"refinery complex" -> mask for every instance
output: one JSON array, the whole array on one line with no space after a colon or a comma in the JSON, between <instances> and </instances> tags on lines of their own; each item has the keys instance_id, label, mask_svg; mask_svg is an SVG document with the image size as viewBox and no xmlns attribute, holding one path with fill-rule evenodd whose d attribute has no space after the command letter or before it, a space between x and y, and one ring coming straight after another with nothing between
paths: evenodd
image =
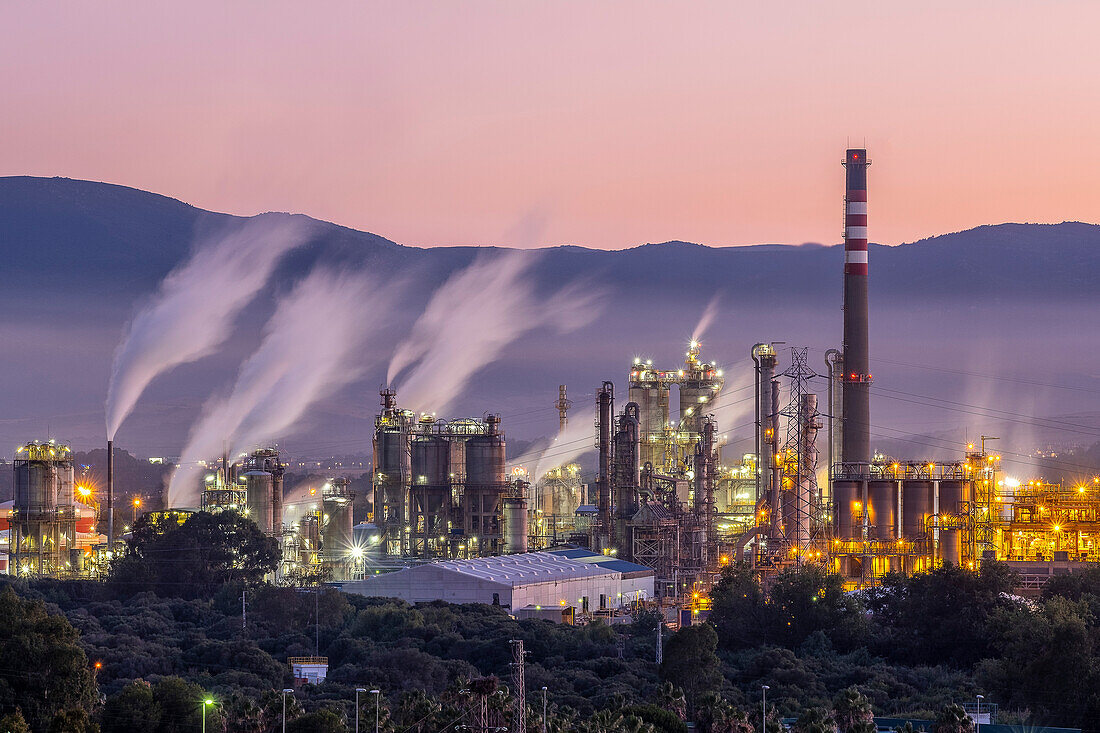
<instances>
[{"instance_id":1,"label":"refinery complex","mask_svg":"<svg viewBox=\"0 0 1100 733\"><path fill-rule=\"evenodd\" d=\"M496 414L445 419L404 408L395 389L382 388L372 436L373 458L369 489L358 506L348 478L334 476L302 499L287 503L281 452L273 445L235 456L211 457L198 480L199 505L168 507L153 518L183 520L193 512L240 511L281 544L282 561L272 580L289 585L338 582L354 592L385 594L382 578L425 568L489 582L514 572L533 583L568 572L574 580L603 577L592 567L617 574L600 594L600 608L647 601L683 607L704 596L726 565L743 562L765 581L786 568L809 563L825 565L854 589L876 584L889 572L911 573L950 563L972 568L988 558L1015 563L1025 581L1040 579L1053 566L1100 560L1100 485L1092 480L1076 486L1007 478L984 436L950 461L872 453L870 403L873 392L868 331L867 151L850 148L845 157L843 296L841 340L821 364L811 364L807 350L761 339L740 366L721 368L706 359L704 343L691 342L673 364L633 358L615 375L593 375L596 470L587 472L571 460L533 473L534 464L509 460L504 421ZM8 573L32 576L98 576L125 547L129 527L115 527L114 446L109 442L106 487L93 493L75 479L71 447L55 441L32 441L18 448L14 458L14 495L6 514ZM737 367L753 378L753 452L727 456L714 408ZM563 384L555 408L562 435L576 415Z\"/></svg>"}]
</instances>

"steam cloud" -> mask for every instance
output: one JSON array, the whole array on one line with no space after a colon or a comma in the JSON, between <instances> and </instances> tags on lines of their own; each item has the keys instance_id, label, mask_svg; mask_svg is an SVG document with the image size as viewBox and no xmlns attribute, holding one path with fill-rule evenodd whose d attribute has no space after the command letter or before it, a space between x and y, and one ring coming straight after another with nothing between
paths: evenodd
<instances>
[{"instance_id":1,"label":"steam cloud","mask_svg":"<svg viewBox=\"0 0 1100 733\"><path fill-rule=\"evenodd\" d=\"M549 327L563 333L582 327L596 315L595 297L574 285L564 288L543 303L535 299L527 275L537 256L516 252L497 256L481 257L464 270L454 275L434 293L424 312L414 325L410 335L396 350L389 366L387 381L399 389L401 403L413 409L443 411L451 405L464 386L477 370L495 360L506 346L526 333L541 327Z\"/></svg>"},{"instance_id":2,"label":"steam cloud","mask_svg":"<svg viewBox=\"0 0 1100 733\"><path fill-rule=\"evenodd\" d=\"M548 440L544 439L538 441L519 456L507 462L511 465L529 467L528 478L533 482L538 481L551 469L571 463L577 458L587 452L595 450L596 433L594 412L589 412L581 417L574 414L564 432Z\"/></svg>"},{"instance_id":3,"label":"steam cloud","mask_svg":"<svg viewBox=\"0 0 1100 733\"><path fill-rule=\"evenodd\" d=\"M234 456L290 429L312 404L358 378L369 364L362 355L380 320L374 316L386 297L375 288L374 280L362 274L342 274L320 268L305 278L280 302L265 329L263 342L241 367L229 397L210 399L192 432L168 491L169 506L194 504L198 489L198 461L220 454L226 442Z\"/></svg>"},{"instance_id":4,"label":"steam cloud","mask_svg":"<svg viewBox=\"0 0 1100 733\"><path fill-rule=\"evenodd\" d=\"M718 314L719 295L716 293L709 302L693 332L692 341L697 342L701 342L703 337Z\"/></svg>"},{"instance_id":5,"label":"steam cloud","mask_svg":"<svg viewBox=\"0 0 1100 733\"><path fill-rule=\"evenodd\" d=\"M167 275L153 299L133 320L116 353L106 401L107 438L112 439L147 387L156 376L182 364L192 362L211 354L228 338L235 318L267 282L280 257L306 240L310 229L304 219L277 217L258 217L197 245L190 259Z\"/></svg>"},{"instance_id":6,"label":"steam cloud","mask_svg":"<svg viewBox=\"0 0 1100 733\"><path fill-rule=\"evenodd\" d=\"M571 419L564 432L557 436L542 452L535 463L534 471L530 476L533 482L539 480L551 469L569 464L586 452L593 451L596 437L595 432L594 415L587 415L579 419L575 417Z\"/></svg>"}]
</instances>

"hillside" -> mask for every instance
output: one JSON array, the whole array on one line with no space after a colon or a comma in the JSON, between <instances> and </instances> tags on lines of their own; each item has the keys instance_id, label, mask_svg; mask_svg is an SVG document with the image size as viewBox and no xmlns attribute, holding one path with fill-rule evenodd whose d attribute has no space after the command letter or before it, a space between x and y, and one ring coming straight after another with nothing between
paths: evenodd
<instances>
[{"instance_id":1,"label":"hillside","mask_svg":"<svg viewBox=\"0 0 1100 733\"><path fill-rule=\"evenodd\" d=\"M1058 225L1004 224L947 234L896 247L871 247L872 355L876 384L917 396L929 395L1031 415L1070 414L1093 406L1078 404L1089 392L1023 386L1000 376L1090 390L1100 386L1088 362L1100 354L1094 328L1097 294L1090 284L1100 270L1100 226L1069 222ZM536 335L512 345L497 362L480 371L458 405L461 413L503 412L506 430L525 440L552 431L557 384L567 383L579 410L587 410L592 385L610 377L619 381L635 354L674 366L706 304L718 294L721 312L706 337L704 355L726 367L731 384L746 384L749 347L758 340L810 346L813 366L840 340L841 252L837 245L717 247L669 241L610 252L571 246L546 248L529 297L575 279L602 296L604 306L594 324L564 338ZM0 331L7 346L0 439L9 445L48 433L87 448L98 446L102 433L102 403L112 354L126 321L167 272L186 255L194 239L231 219L163 196L114 185L64 179L0 177L0 229L6 266L0 269ZM313 241L283 262L270 289L274 294L317 261L410 277L415 284L406 301L377 316L389 323L389 340L363 356L373 367L357 387L313 411L309 423L283 443L301 455L328 445L345 452L367 451L376 390L392 349L438 282L473 259L478 250L470 247L419 248L325 222L317 222ZM231 378L272 305L266 296L243 313L238 334L223 353L159 378L120 435L121 444L138 454L175 455L198 406ZM977 421L973 414L906 403L884 394L872 408L885 436L962 431ZM742 402L718 417L735 438L745 435L749 406Z\"/></svg>"}]
</instances>

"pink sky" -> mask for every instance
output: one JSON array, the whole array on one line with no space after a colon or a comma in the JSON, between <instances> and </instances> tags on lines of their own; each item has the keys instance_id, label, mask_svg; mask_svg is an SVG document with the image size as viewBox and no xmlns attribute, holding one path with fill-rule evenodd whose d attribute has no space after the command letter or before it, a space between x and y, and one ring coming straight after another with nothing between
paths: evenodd
<instances>
[{"instance_id":1,"label":"pink sky","mask_svg":"<svg viewBox=\"0 0 1100 733\"><path fill-rule=\"evenodd\" d=\"M718 245L840 240L843 148L866 141L871 155L871 239L892 244L987 223L1100 221L1100 55L1100 3L1092 2L677 2L476 2L219 2L154 3L142 2L16 2L0 4L0 174L56 175L113 182L163 193L209 209L247 214L274 209L301 212L412 244L586 245L613 249L676 238Z\"/></svg>"}]
</instances>

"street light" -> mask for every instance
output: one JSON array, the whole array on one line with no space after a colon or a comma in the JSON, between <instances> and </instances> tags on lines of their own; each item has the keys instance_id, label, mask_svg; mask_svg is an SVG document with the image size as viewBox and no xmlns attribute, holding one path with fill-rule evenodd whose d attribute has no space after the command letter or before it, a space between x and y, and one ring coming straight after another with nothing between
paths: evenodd
<instances>
[{"instance_id":1,"label":"street light","mask_svg":"<svg viewBox=\"0 0 1100 733\"><path fill-rule=\"evenodd\" d=\"M359 719L360 715L359 702L359 694L368 691L364 688L355 688L355 733L359 733Z\"/></svg>"},{"instance_id":2,"label":"street light","mask_svg":"<svg viewBox=\"0 0 1100 733\"><path fill-rule=\"evenodd\" d=\"M283 733L285 733L286 729L286 695L289 693L293 693L294 690L292 688L282 689L282 729Z\"/></svg>"},{"instance_id":3,"label":"street light","mask_svg":"<svg viewBox=\"0 0 1100 733\"><path fill-rule=\"evenodd\" d=\"M541 689L543 694L543 704L542 725L542 729L541 733L546 733L547 729L547 687L543 686Z\"/></svg>"},{"instance_id":4,"label":"street light","mask_svg":"<svg viewBox=\"0 0 1100 733\"><path fill-rule=\"evenodd\" d=\"M137 497L133 499L133 522L136 523L138 510L142 504L141 498Z\"/></svg>"},{"instance_id":5,"label":"street light","mask_svg":"<svg viewBox=\"0 0 1100 733\"><path fill-rule=\"evenodd\" d=\"M980 694L976 695L977 701L977 706L975 718L976 732L974 733L980 733L980 718L981 702L984 698L984 696Z\"/></svg>"},{"instance_id":6,"label":"street light","mask_svg":"<svg viewBox=\"0 0 1100 733\"><path fill-rule=\"evenodd\" d=\"M214 700L207 698L203 700L202 709L202 732L205 733L206 711L207 707L214 704Z\"/></svg>"},{"instance_id":7,"label":"street light","mask_svg":"<svg viewBox=\"0 0 1100 733\"><path fill-rule=\"evenodd\" d=\"M767 730L766 725L766 691L771 688L766 685L762 685L762 722L761 729L762 733L766 733Z\"/></svg>"},{"instance_id":8,"label":"street light","mask_svg":"<svg viewBox=\"0 0 1100 733\"><path fill-rule=\"evenodd\" d=\"M380 689L374 689L369 692L375 696L376 700L376 718L375 733L378 733L379 729L379 720L380 698Z\"/></svg>"}]
</instances>

